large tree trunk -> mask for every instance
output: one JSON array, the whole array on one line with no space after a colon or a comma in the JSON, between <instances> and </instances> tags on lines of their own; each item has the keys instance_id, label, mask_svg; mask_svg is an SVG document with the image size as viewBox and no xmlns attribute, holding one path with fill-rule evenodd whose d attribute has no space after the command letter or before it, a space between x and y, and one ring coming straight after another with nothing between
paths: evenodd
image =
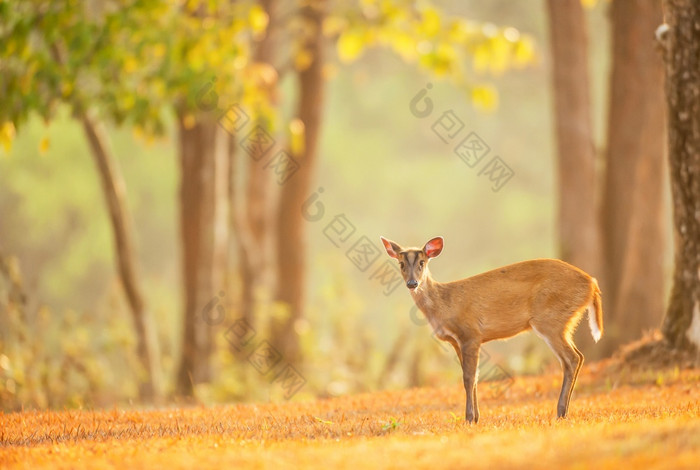
<instances>
[{"instance_id":1,"label":"large tree trunk","mask_svg":"<svg viewBox=\"0 0 700 470\"><path fill-rule=\"evenodd\" d=\"M177 381L177 390L180 395L191 396L195 385L211 380L210 356L213 350L213 331L223 321L222 312L215 307L219 301L223 302L226 252L228 229L228 169L231 141L230 136L209 116L200 115L197 123L190 128L178 119L181 172L180 203L180 217L182 241L182 262L184 305L182 354Z\"/></svg>"},{"instance_id":2,"label":"large tree trunk","mask_svg":"<svg viewBox=\"0 0 700 470\"><path fill-rule=\"evenodd\" d=\"M595 200L595 154L591 120L587 47L587 37L583 11L580 0L548 0L552 57L558 172L559 203L558 208L558 227L561 258L585 270L595 276L600 276L599 253L599 234Z\"/></svg>"},{"instance_id":3,"label":"large tree trunk","mask_svg":"<svg viewBox=\"0 0 700 470\"><path fill-rule=\"evenodd\" d=\"M665 39L666 85L666 95L668 103L668 146L675 232L675 264L670 302L662 328L664 337L673 347L696 352L700 350L700 217L700 117L700 3L693 0L666 0L664 4L668 29Z\"/></svg>"},{"instance_id":4,"label":"large tree trunk","mask_svg":"<svg viewBox=\"0 0 700 470\"><path fill-rule=\"evenodd\" d=\"M655 0L612 1L612 67L603 212L604 254L606 274L603 289L606 305L606 335L601 344L603 355L612 354L620 345L640 337L645 330L656 328L663 314L664 298L664 278L663 274L666 234L664 187L666 168L664 152L665 122L663 107L662 58L654 39L654 31L662 22L661 4Z\"/></svg>"},{"instance_id":5,"label":"large tree trunk","mask_svg":"<svg viewBox=\"0 0 700 470\"><path fill-rule=\"evenodd\" d=\"M137 341L137 354L143 369L143 376L139 378L139 392L141 399L148 401L157 400L162 390L160 382L160 359L157 336L152 319L145 306L133 242L133 232L126 199L124 180L118 165L110 151L106 135L100 125L92 120L87 114L83 114L80 119L97 167L111 222L118 271L134 323Z\"/></svg>"},{"instance_id":6,"label":"large tree trunk","mask_svg":"<svg viewBox=\"0 0 700 470\"><path fill-rule=\"evenodd\" d=\"M584 14L580 0L547 0L549 19L555 111L554 115L557 149L558 175L558 221L559 255L562 259L579 267L601 280L603 275L601 263L600 241L601 235L596 200L596 157L591 120L590 87L588 68L588 48ZM595 351L589 334L580 328L576 336L576 343L587 354Z\"/></svg>"},{"instance_id":7,"label":"large tree trunk","mask_svg":"<svg viewBox=\"0 0 700 470\"><path fill-rule=\"evenodd\" d=\"M322 74L323 58L323 46L322 23L325 5L323 0L309 1L301 13L310 30L305 46L313 58L311 64L304 70L299 73L299 98L297 115L305 129L304 146L300 153L294 156L299 166L298 170L290 177L282 182L278 210L276 250L277 264L276 301L286 306L288 310L284 318L275 318L271 327L273 345L279 349L286 361L292 364L298 364L301 359L298 334L295 327L297 322L302 316L306 283L305 266L306 250L301 205L310 192L311 179L316 165L324 91L324 83Z\"/></svg>"}]
</instances>

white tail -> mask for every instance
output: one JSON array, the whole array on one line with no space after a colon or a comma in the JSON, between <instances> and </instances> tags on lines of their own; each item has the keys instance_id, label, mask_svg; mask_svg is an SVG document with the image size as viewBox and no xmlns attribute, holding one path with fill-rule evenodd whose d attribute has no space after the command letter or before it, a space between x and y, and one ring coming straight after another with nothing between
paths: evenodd
<instances>
[{"instance_id":1,"label":"white tail","mask_svg":"<svg viewBox=\"0 0 700 470\"><path fill-rule=\"evenodd\" d=\"M593 298L587 307L587 312L591 333L594 340L597 343L600 339L602 335L602 310L600 298L600 292L596 278L592 278L594 286L594 294Z\"/></svg>"}]
</instances>

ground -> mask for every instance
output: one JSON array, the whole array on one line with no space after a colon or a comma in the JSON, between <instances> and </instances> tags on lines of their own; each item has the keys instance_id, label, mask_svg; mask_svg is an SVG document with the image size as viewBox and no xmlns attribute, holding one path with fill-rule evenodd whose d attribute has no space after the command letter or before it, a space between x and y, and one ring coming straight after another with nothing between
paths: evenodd
<instances>
[{"instance_id":1,"label":"ground","mask_svg":"<svg viewBox=\"0 0 700 470\"><path fill-rule=\"evenodd\" d=\"M198 468L423 468L625 468L696 468L700 459L700 370L667 369L663 372L628 372L597 363L585 365L572 399L569 419L557 421L555 409L561 376L556 372L535 377L519 377L505 390L497 383L479 383L481 417L478 425L466 425L463 420L464 392L459 383L442 388L389 391L304 402L178 408L155 410L70 410L55 412L0 413L0 467L5 468Z\"/></svg>"}]
</instances>

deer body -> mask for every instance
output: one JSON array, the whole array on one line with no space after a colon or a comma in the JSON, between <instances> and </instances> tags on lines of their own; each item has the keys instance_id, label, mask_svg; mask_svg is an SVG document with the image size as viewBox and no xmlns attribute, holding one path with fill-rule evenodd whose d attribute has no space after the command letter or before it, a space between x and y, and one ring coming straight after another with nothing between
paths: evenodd
<instances>
[{"instance_id":1,"label":"deer body","mask_svg":"<svg viewBox=\"0 0 700 470\"><path fill-rule=\"evenodd\" d=\"M597 342L602 334L602 308L599 288L595 279L579 269L560 260L539 259L512 264L461 280L444 283L434 281L427 267L428 260L440 254L443 244L442 237L431 239L423 248L402 248L394 242L381 238L389 255L399 260L402 274L416 304L429 321L438 338L452 344L462 364L464 386L467 394L465 418L469 422L477 422L479 415L476 394L476 378L480 345L488 341L507 338L531 329L547 343L557 356L564 371L564 378L557 408L558 417L566 417L570 398L583 358L571 340L571 336L583 314L588 311L592 336Z\"/></svg>"}]
</instances>

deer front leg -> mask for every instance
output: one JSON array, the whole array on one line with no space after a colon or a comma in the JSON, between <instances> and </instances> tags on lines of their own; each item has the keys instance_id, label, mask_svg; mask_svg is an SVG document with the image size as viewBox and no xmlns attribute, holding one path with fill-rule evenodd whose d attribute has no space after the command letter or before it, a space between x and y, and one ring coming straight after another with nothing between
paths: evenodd
<instances>
[{"instance_id":1,"label":"deer front leg","mask_svg":"<svg viewBox=\"0 0 700 470\"><path fill-rule=\"evenodd\" d=\"M457 340L450 336L449 335L446 339L453 347L460 362L460 365L462 365L462 356L460 347L457 341Z\"/></svg>"},{"instance_id":2,"label":"deer front leg","mask_svg":"<svg viewBox=\"0 0 700 470\"><path fill-rule=\"evenodd\" d=\"M463 377L463 381L466 394L466 402L465 421L469 423L478 423L479 415L478 406L476 396L476 386L478 362L480 344L477 342L461 343Z\"/></svg>"}]
</instances>

